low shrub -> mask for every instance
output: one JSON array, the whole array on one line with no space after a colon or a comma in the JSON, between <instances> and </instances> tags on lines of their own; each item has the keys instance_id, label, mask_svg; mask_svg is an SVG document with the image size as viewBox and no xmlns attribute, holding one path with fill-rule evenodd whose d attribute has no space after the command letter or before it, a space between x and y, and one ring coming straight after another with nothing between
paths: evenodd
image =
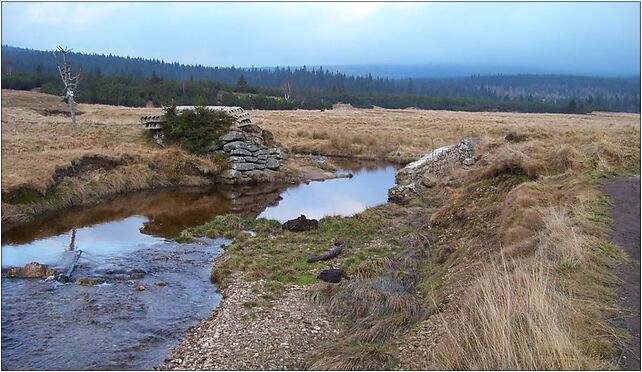
<instances>
[{"instance_id":1,"label":"low shrub","mask_svg":"<svg viewBox=\"0 0 642 372\"><path fill-rule=\"evenodd\" d=\"M164 114L165 118L162 127L166 141L171 144L177 144L186 151L199 155L206 154L212 145L216 145L219 137L227 131L233 123L234 119L230 115L223 111L219 111L209 110L203 106L190 110L177 113L174 105L166 109Z\"/></svg>"}]
</instances>

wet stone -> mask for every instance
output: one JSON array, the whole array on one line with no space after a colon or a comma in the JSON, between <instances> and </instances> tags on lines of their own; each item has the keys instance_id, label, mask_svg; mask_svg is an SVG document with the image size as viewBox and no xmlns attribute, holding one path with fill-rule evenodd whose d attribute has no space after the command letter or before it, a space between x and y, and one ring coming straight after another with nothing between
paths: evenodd
<instances>
[{"instance_id":1,"label":"wet stone","mask_svg":"<svg viewBox=\"0 0 642 372\"><path fill-rule=\"evenodd\" d=\"M83 286L90 286L102 284L106 281L102 278L90 277L86 278L78 278L76 281L77 284Z\"/></svg>"}]
</instances>

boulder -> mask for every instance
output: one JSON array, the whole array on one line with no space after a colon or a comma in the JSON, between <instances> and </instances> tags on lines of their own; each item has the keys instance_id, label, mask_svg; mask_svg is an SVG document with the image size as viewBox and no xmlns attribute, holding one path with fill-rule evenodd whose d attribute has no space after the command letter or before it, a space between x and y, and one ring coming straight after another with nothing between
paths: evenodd
<instances>
[{"instance_id":1,"label":"boulder","mask_svg":"<svg viewBox=\"0 0 642 372\"><path fill-rule=\"evenodd\" d=\"M20 272L20 277L25 278L41 278L46 277L46 266L36 262L26 264Z\"/></svg>"},{"instance_id":2,"label":"boulder","mask_svg":"<svg viewBox=\"0 0 642 372\"><path fill-rule=\"evenodd\" d=\"M437 184L437 180L436 176L430 173L425 173L422 177L421 181L422 185L428 188L432 188L433 187Z\"/></svg>"},{"instance_id":3,"label":"boulder","mask_svg":"<svg viewBox=\"0 0 642 372\"><path fill-rule=\"evenodd\" d=\"M287 221L282 225L282 229L286 230L295 231L307 231L315 229L318 229L318 220L312 219L307 219L305 215L300 215L298 218Z\"/></svg>"},{"instance_id":4,"label":"boulder","mask_svg":"<svg viewBox=\"0 0 642 372\"><path fill-rule=\"evenodd\" d=\"M475 158L467 158L462 161L463 166L464 165L467 166L471 166L475 164Z\"/></svg>"},{"instance_id":5,"label":"boulder","mask_svg":"<svg viewBox=\"0 0 642 372\"><path fill-rule=\"evenodd\" d=\"M410 163L398 171L395 176L396 185L388 191L388 199L393 202L400 204L404 204L414 197L420 194L422 190L429 188L435 187L440 179L447 177L454 168L465 166L472 166L477 160L474 151L475 146L480 140L476 138L465 138L457 144L438 148L426 154L421 158L416 161Z\"/></svg>"},{"instance_id":6,"label":"boulder","mask_svg":"<svg viewBox=\"0 0 642 372\"><path fill-rule=\"evenodd\" d=\"M7 275L12 278L16 277L20 275L20 268L14 267L13 267L9 269L8 268Z\"/></svg>"},{"instance_id":7,"label":"boulder","mask_svg":"<svg viewBox=\"0 0 642 372\"><path fill-rule=\"evenodd\" d=\"M259 162L255 163L255 169L258 170L262 170L266 169L266 165L263 163L257 163Z\"/></svg>"},{"instance_id":8,"label":"boulder","mask_svg":"<svg viewBox=\"0 0 642 372\"><path fill-rule=\"evenodd\" d=\"M224 143L226 143L236 141L244 141L246 140L246 136L242 133L237 131L230 131L219 137L219 140Z\"/></svg>"},{"instance_id":9,"label":"boulder","mask_svg":"<svg viewBox=\"0 0 642 372\"><path fill-rule=\"evenodd\" d=\"M267 168L272 170L276 170L280 167L280 163L277 159L271 158L269 158L266 162L266 166Z\"/></svg>"},{"instance_id":10,"label":"boulder","mask_svg":"<svg viewBox=\"0 0 642 372\"><path fill-rule=\"evenodd\" d=\"M88 278L78 278L76 281L77 284L83 286L90 286L102 284L106 281L102 278L90 277Z\"/></svg>"},{"instance_id":11,"label":"boulder","mask_svg":"<svg viewBox=\"0 0 642 372\"><path fill-rule=\"evenodd\" d=\"M233 179L238 178L242 176L242 173L239 171L233 169L229 169L224 171L219 175L220 178L229 179Z\"/></svg>"},{"instance_id":12,"label":"boulder","mask_svg":"<svg viewBox=\"0 0 642 372\"><path fill-rule=\"evenodd\" d=\"M257 161L258 159L257 157L251 156L245 156L244 159L246 162L250 162L253 163Z\"/></svg>"},{"instance_id":13,"label":"boulder","mask_svg":"<svg viewBox=\"0 0 642 372\"><path fill-rule=\"evenodd\" d=\"M252 163L232 163L231 165L231 169L239 171L246 171L253 170L255 167L256 166Z\"/></svg>"},{"instance_id":14,"label":"boulder","mask_svg":"<svg viewBox=\"0 0 642 372\"><path fill-rule=\"evenodd\" d=\"M243 149L251 152L252 150L248 147L250 147L247 142L241 141L236 141L227 143L222 147L225 152L230 152L233 150L239 149Z\"/></svg>"},{"instance_id":15,"label":"boulder","mask_svg":"<svg viewBox=\"0 0 642 372\"><path fill-rule=\"evenodd\" d=\"M271 157L273 157L279 159L283 159L284 157L283 151L279 148L271 148L268 150Z\"/></svg>"},{"instance_id":16,"label":"boulder","mask_svg":"<svg viewBox=\"0 0 642 372\"><path fill-rule=\"evenodd\" d=\"M333 283L337 283L341 281L345 276L345 271L342 269L332 268L334 269L328 269L321 271L321 272L317 277L317 279L323 281Z\"/></svg>"},{"instance_id":17,"label":"boulder","mask_svg":"<svg viewBox=\"0 0 642 372\"><path fill-rule=\"evenodd\" d=\"M253 170L251 171L245 172L244 175L250 177L253 181L258 182L268 182L269 180L269 176L264 172L260 170Z\"/></svg>"},{"instance_id":18,"label":"boulder","mask_svg":"<svg viewBox=\"0 0 642 372\"><path fill-rule=\"evenodd\" d=\"M241 148L237 148L230 151L229 150L229 155L238 156L251 156L252 154L252 152L251 152L246 149Z\"/></svg>"}]
</instances>

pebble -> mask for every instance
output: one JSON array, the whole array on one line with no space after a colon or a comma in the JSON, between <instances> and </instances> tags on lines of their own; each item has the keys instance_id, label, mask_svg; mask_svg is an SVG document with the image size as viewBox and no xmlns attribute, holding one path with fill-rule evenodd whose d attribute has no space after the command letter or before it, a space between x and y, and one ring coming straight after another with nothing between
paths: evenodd
<instances>
[{"instance_id":1,"label":"pebble","mask_svg":"<svg viewBox=\"0 0 642 372\"><path fill-rule=\"evenodd\" d=\"M195 327L188 331L188 335L172 353L172 360L156 368L162 370L206 370L210 369L233 370L266 370L305 369L305 354L317 348L322 344L335 338L340 328L321 308L308 302L306 296L307 286L287 286L279 298L268 302L261 296L264 292L263 281L246 282L237 277L224 292L224 299L219 308L208 318L203 320ZM242 305L250 300L261 305L250 311Z\"/></svg>"}]
</instances>

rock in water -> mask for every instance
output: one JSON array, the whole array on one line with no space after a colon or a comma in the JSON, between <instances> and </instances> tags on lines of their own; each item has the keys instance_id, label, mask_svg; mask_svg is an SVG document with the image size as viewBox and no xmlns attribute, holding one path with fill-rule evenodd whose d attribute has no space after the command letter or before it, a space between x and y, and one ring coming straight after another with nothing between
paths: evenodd
<instances>
[{"instance_id":1,"label":"rock in water","mask_svg":"<svg viewBox=\"0 0 642 372\"><path fill-rule=\"evenodd\" d=\"M106 281L105 280L101 278L80 278L76 280L76 283L82 286L90 286L102 284Z\"/></svg>"},{"instance_id":2,"label":"rock in water","mask_svg":"<svg viewBox=\"0 0 642 372\"><path fill-rule=\"evenodd\" d=\"M317 277L317 279L323 281L333 283L337 283L341 281L344 276L345 278L345 271L342 269L338 269L335 268L331 269L327 269L322 271Z\"/></svg>"},{"instance_id":3,"label":"rock in water","mask_svg":"<svg viewBox=\"0 0 642 372\"><path fill-rule=\"evenodd\" d=\"M154 283L154 284L158 286L165 286L168 284L165 281L159 280Z\"/></svg>"},{"instance_id":4,"label":"rock in water","mask_svg":"<svg viewBox=\"0 0 642 372\"><path fill-rule=\"evenodd\" d=\"M140 285L136 287L136 290L139 291L145 291L146 287L144 285Z\"/></svg>"},{"instance_id":5,"label":"rock in water","mask_svg":"<svg viewBox=\"0 0 642 372\"><path fill-rule=\"evenodd\" d=\"M10 268L7 272L7 275L12 278L19 276L20 272L20 268L12 267L14 268Z\"/></svg>"},{"instance_id":6,"label":"rock in water","mask_svg":"<svg viewBox=\"0 0 642 372\"><path fill-rule=\"evenodd\" d=\"M24 278L39 278L46 277L46 267L42 264L35 262L26 264L20 272L20 276Z\"/></svg>"},{"instance_id":7,"label":"rock in water","mask_svg":"<svg viewBox=\"0 0 642 372\"><path fill-rule=\"evenodd\" d=\"M300 215L298 218L290 220L286 222L282 225L282 229L286 230L295 231L307 231L319 228L318 227L318 221L314 219L307 219L305 215Z\"/></svg>"}]
</instances>

